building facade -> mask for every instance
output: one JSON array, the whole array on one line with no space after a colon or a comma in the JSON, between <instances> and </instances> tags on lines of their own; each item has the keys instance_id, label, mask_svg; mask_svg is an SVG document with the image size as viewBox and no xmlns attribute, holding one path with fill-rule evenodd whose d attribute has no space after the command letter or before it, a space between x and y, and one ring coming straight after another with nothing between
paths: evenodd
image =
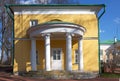
<instances>
[{"instance_id":1,"label":"building facade","mask_svg":"<svg viewBox=\"0 0 120 81\"><path fill-rule=\"evenodd\" d=\"M82 72L88 72L86 71L95 72L99 72L99 37L98 32L99 34L98 21L98 17L97 15L99 11L103 8L104 8L104 5L6 5L6 8L8 8L12 14L9 15L11 15L14 22L14 30L13 28L14 34L14 63L13 68L14 72L28 71L32 71L45 70L45 71L62 70L71 71L76 70Z\"/></svg>"},{"instance_id":2,"label":"building facade","mask_svg":"<svg viewBox=\"0 0 120 81\"><path fill-rule=\"evenodd\" d=\"M109 41L111 40L107 41L101 42L100 47L100 55L101 59L99 60L101 60L102 70L103 72L107 72L120 73L120 42L118 39L117 41L115 37L114 41Z\"/></svg>"},{"instance_id":3,"label":"building facade","mask_svg":"<svg viewBox=\"0 0 120 81\"><path fill-rule=\"evenodd\" d=\"M108 51L106 50L112 46L113 43L114 45L114 41L109 40L107 41L101 42L100 45L100 58L101 62L102 62L106 63L108 59L108 55L107 57Z\"/></svg>"}]
</instances>

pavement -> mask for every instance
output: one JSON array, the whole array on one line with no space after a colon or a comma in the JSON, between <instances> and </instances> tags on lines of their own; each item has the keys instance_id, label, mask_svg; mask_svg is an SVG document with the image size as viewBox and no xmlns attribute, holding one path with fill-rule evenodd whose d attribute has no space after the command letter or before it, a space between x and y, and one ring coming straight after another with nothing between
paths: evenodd
<instances>
[{"instance_id":1,"label":"pavement","mask_svg":"<svg viewBox=\"0 0 120 81\"><path fill-rule=\"evenodd\" d=\"M13 75L9 73L4 72L0 72L0 81L120 81L118 78L100 78L102 77L91 79L86 79L82 80L84 79L78 80L74 80L70 79L72 80L68 79L64 80L60 79L59 80L51 79L42 79L38 77L37 78L29 77L24 77L16 75Z\"/></svg>"}]
</instances>

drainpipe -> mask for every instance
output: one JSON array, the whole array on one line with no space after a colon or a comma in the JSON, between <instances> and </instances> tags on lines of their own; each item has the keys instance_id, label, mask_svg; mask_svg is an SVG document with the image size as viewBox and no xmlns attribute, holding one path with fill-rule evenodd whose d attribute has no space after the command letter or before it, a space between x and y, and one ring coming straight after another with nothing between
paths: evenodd
<instances>
[{"instance_id":1,"label":"drainpipe","mask_svg":"<svg viewBox=\"0 0 120 81\"><path fill-rule=\"evenodd\" d=\"M101 74L102 73L101 68L101 67L100 54L100 34L99 30L100 32L99 21L101 17L102 17L105 12L105 5L103 5L103 12L101 14L98 18L98 46L99 44L98 48L99 52L98 50L99 63L99 74Z\"/></svg>"},{"instance_id":2,"label":"drainpipe","mask_svg":"<svg viewBox=\"0 0 120 81\"><path fill-rule=\"evenodd\" d=\"M12 20L14 21L13 13L7 4L6 6L5 4L5 9L7 12L7 13ZM12 14L9 13L10 10Z\"/></svg>"},{"instance_id":3,"label":"drainpipe","mask_svg":"<svg viewBox=\"0 0 120 81\"><path fill-rule=\"evenodd\" d=\"M10 5L5 5L5 10L10 18L12 19L12 32L13 30L12 35L12 68L14 65L14 14L9 6ZM11 13L10 14L10 12L11 12Z\"/></svg>"}]
</instances>

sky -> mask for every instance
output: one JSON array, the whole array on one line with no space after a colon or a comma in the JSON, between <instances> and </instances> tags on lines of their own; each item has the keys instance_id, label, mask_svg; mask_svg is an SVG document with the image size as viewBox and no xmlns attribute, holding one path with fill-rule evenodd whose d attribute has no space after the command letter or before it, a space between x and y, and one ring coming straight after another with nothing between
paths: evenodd
<instances>
[{"instance_id":1,"label":"sky","mask_svg":"<svg viewBox=\"0 0 120 81\"><path fill-rule=\"evenodd\" d=\"M99 21L100 25L99 23L100 31L100 40L103 41L110 40L114 40L114 37L117 37L117 39L120 39L120 8L119 10L120 4L120 0L81 0L81 4L105 4L106 6L106 11L104 15L103 15Z\"/></svg>"},{"instance_id":2,"label":"sky","mask_svg":"<svg viewBox=\"0 0 120 81\"><path fill-rule=\"evenodd\" d=\"M81 4L105 4L106 6L106 11L104 15L103 15L99 21L100 33L100 41L113 40L114 40L114 37L117 37L117 39L120 39L120 34L119 36L120 30L120 9L119 11L120 0L68 0L72 2L72 3L76 3L76 1L80 3ZM25 1L29 1L31 0L27 0Z\"/></svg>"}]
</instances>

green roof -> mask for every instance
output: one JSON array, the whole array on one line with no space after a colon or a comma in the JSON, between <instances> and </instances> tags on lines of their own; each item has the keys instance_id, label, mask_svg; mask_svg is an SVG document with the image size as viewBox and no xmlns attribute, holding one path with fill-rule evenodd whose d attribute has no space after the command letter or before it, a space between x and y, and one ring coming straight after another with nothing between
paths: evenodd
<instances>
[{"instance_id":1,"label":"green roof","mask_svg":"<svg viewBox=\"0 0 120 81\"><path fill-rule=\"evenodd\" d=\"M86 28L80 25L75 23L67 22L57 19L52 19L54 20L51 20L47 22L39 24L37 25L42 25L55 24L68 24L80 26L84 28L86 31Z\"/></svg>"},{"instance_id":2,"label":"green roof","mask_svg":"<svg viewBox=\"0 0 120 81\"><path fill-rule=\"evenodd\" d=\"M7 7L12 6L10 7L15 6L106 6L103 4L7 4L5 6Z\"/></svg>"},{"instance_id":3,"label":"green roof","mask_svg":"<svg viewBox=\"0 0 120 81\"><path fill-rule=\"evenodd\" d=\"M69 22L66 22L58 19L54 19L47 22L41 24L72 24L77 25L77 24Z\"/></svg>"},{"instance_id":4,"label":"green roof","mask_svg":"<svg viewBox=\"0 0 120 81\"><path fill-rule=\"evenodd\" d=\"M105 41L99 43L101 44L109 44L107 45L111 44L114 44L114 40L109 40ZM117 40L117 44L118 42L119 44L120 40Z\"/></svg>"},{"instance_id":5,"label":"green roof","mask_svg":"<svg viewBox=\"0 0 120 81\"><path fill-rule=\"evenodd\" d=\"M107 45L111 44L110 45L114 43L114 41L112 40L109 40L105 41L99 43L101 44L109 44Z\"/></svg>"}]
</instances>

